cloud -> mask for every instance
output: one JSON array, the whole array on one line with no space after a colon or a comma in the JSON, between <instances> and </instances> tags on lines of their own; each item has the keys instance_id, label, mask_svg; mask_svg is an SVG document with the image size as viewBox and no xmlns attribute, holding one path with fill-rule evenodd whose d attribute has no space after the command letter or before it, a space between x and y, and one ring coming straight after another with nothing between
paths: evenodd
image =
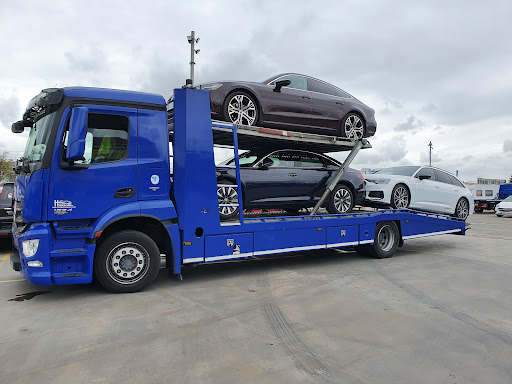
<instances>
[{"instance_id":1,"label":"cloud","mask_svg":"<svg viewBox=\"0 0 512 384\"><path fill-rule=\"evenodd\" d=\"M420 160L421 164L428 165L429 163L429 153L427 152L424 152L420 153ZM432 154L432 158L431 159L434 166L435 164L433 163L438 163L443 161L443 159L437 153L433 152Z\"/></svg>"},{"instance_id":2,"label":"cloud","mask_svg":"<svg viewBox=\"0 0 512 384\"><path fill-rule=\"evenodd\" d=\"M0 98L0 123L4 126L10 128L13 122L19 120L20 112L20 103L17 97L13 95L4 98Z\"/></svg>"},{"instance_id":3,"label":"cloud","mask_svg":"<svg viewBox=\"0 0 512 384\"><path fill-rule=\"evenodd\" d=\"M420 129L426 126L426 124L422 121L416 118L415 116L411 115L407 120L407 121L396 125L394 129L395 131L400 132L408 132L412 134L414 134Z\"/></svg>"},{"instance_id":4,"label":"cloud","mask_svg":"<svg viewBox=\"0 0 512 384\"><path fill-rule=\"evenodd\" d=\"M511 152L512 154L512 140L511 140L508 139L504 141L503 146L503 152Z\"/></svg>"}]
</instances>

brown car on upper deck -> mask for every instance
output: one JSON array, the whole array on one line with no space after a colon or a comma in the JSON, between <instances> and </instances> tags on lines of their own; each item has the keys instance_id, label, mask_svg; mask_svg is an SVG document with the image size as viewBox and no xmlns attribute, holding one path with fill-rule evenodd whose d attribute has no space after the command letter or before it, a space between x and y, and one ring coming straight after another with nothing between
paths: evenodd
<instances>
[{"instance_id":1,"label":"brown car on upper deck","mask_svg":"<svg viewBox=\"0 0 512 384\"><path fill-rule=\"evenodd\" d=\"M305 75L289 73L277 75L261 82L243 82L225 81L200 84L197 88L209 91L212 114L212 118L243 125L255 125L281 128L295 131L359 139L375 135L376 130L375 111L348 93L326 82Z\"/></svg>"}]
</instances>

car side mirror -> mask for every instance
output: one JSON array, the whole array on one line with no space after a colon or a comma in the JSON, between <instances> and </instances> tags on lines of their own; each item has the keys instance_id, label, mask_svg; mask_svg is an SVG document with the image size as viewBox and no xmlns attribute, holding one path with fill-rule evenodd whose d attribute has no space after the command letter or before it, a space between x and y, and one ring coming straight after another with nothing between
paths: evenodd
<instances>
[{"instance_id":1,"label":"car side mirror","mask_svg":"<svg viewBox=\"0 0 512 384\"><path fill-rule=\"evenodd\" d=\"M431 179L431 176L429 175L421 175L417 177L421 180L430 179Z\"/></svg>"},{"instance_id":2,"label":"car side mirror","mask_svg":"<svg viewBox=\"0 0 512 384\"><path fill-rule=\"evenodd\" d=\"M270 159L266 158L268 159L264 159L262 163L259 166L260 169L264 169L264 170L268 169L272 166L274 162Z\"/></svg>"},{"instance_id":3,"label":"car side mirror","mask_svg":"<svg viewBox=\"0 0 512 384\"><path fill-rule=\"evenodd\" d=\"M280 80L282 81L277 81L273 90L275 92L280 92L282 87L287 86L288 86L292 83L291 82L290 80Z\"/></svg>"},{"instance_id":4,"label":"car side mirror","mask_svg":"<svg viewBox=\"0 0 512 384\"><path fill-rule=\"evenodd\" d=\"M82 159L85 153L85 145L87 129L88 108L82 107L73 107L71 114L68 136L68 142L66 152L66 157L68 161L73 161Z\"/></svg>"}]
</instances>

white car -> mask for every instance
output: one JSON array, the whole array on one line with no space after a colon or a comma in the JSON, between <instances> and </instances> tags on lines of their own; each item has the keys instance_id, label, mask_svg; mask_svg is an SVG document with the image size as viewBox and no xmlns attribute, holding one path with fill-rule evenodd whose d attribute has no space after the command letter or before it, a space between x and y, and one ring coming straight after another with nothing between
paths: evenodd
<instances>
[{"instance_id":1,"label":"white car","mask_svg":"<svg viewBox=\"0 0 512 384\"><path fill-rule=\"evenodd\" d=\"M499 217L505 216L512 217L512 195L504 199L503 201L496 205L495 210L496 215Z\"/></svg>"},{"instance_id":2,"label":"white car","mask_svg":"<svg viewBox=\"0 0 512 384\"><path fill-rule=\"evenodd\" d=\"M373 205L384 205L399 209L408 208L451 215L465 220L474 210L474 201L471 191L454 176L440 169L427 166L402 166L398 167L387 168L370 175L365 175L366 185L366 201Z\"/></svg>"}]
</instances>

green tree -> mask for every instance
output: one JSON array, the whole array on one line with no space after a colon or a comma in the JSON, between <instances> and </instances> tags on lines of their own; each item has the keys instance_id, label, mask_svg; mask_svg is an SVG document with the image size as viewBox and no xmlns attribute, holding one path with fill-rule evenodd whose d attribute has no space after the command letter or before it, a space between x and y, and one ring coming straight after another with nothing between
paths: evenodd
<instances>
[{"instance_id":1,"label":"green tree","mask_svg":"<svg viewBox=\"0 0 512 384\"><path fill-rule=\"evenodd\" d=\"M16 175L15 174L13 169L14 165L14 161L7 159L6 155L4 155L6 154L0 155L0 181L14 181Z\"/></svg>"}]
</instances>

